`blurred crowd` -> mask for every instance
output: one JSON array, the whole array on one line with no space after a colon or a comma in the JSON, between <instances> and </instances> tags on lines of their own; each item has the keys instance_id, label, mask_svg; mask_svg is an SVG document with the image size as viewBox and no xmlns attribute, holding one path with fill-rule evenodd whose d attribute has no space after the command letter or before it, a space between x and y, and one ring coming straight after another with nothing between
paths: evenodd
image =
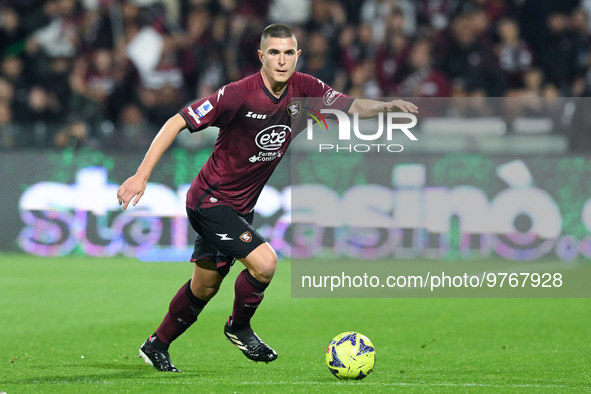
<instances>
[{"instance_id":1,"label":"blurred crowd","mask_svg":"<svg viewBox=\"0 0 591 394\"><path fill-rule=\"evenodd\" d=\"M268 23L285 22L295 29L302 52L297 69L318 77L336 89L355 97L580 97L591 95L591 0L167 0L0 0L0 148L90 146L127 149L147 147L162 124L185 104L213 93L218 87L256 72L260 69L257 52L261 31Z\"/></svg>"}]
</instances>

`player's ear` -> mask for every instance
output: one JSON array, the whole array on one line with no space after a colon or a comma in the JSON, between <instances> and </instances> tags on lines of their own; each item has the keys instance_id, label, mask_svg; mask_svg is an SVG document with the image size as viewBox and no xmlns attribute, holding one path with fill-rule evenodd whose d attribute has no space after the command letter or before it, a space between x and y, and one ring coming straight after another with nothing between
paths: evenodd
<instances>
[{"instance_id":1,"label":"player's ear","mask_svg":"<svg viewBox=\"0 0 591 394\"><path fill-rule=\"evenodd\" d=\"M262 64L263 62L263 54L262 50L258 49L260 50L257 50L258 55L261 62Z\"/></svg>"}]
</instances>

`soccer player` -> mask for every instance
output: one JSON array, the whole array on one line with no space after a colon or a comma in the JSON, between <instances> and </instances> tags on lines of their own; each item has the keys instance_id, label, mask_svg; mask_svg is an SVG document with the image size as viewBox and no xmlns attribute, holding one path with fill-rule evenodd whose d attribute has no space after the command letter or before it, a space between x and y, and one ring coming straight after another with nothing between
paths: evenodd
<instances>
[{"instance_id":1,"label":"soccer player","mask_svg":"<svg viewBox=\"0 0 591 394\"><path fill-rule=\"evenodd\" d=\"M189 220L197 235L191 260L194 264L192 278L176 293L161 324L141 347L139 352L144 361L161 371L180 372L171 362L168 352L169 345L193 324L210 299L215 295L236 258L246 267L235 281L235 298L231 315L224 326L225 336L251 360L269 362L277 358L276 352L259 338L253 331L250 323L276 270L277 256L272 248L252 225L255 204L264 186L286 151L291 139L290 119L297 117L301 111L295 98L303 97L319 98L318 105L357 114L362 118L376 117L380 112L395 110L417 113L417 107L408 101L398 100L387 102L351 98L334 90L316 78L294 71L300 53L294 33L286 24L271 24L263 30L258 54L262 65L261 72L222 87L209 97L197 101L170 118L155 137L136 173L121 185L117 193L118 201L124 211L131 202L134 207L143 196L149 176L162 155L171 144L179 132L186 127L193 133L209 126L218 126L220 131L212 154L193 182L187 194L186 207Z\"/></svg>"}]
</instances>

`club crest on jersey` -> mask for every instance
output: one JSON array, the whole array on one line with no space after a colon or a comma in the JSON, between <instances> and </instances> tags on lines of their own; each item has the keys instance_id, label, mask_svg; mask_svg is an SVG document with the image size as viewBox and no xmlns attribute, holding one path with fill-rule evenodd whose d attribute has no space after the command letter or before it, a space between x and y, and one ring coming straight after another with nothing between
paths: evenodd
<instances>
[{"instance_id":1,"label":"club crest on jersey","mask_svg":"<svg viewBox=\"0 0 591 394\"><path fill-rule=\"evenodd\" d=\"M256 145L261 149L267 151L273 151L280 150L289 137L290 137L291 129L288 125L273 125L262 130L256 135L255 140Z\"/></svg>"},{"instance_id":2,"label":"club crest on jersey","mask_svg":"<svg viewBox=\"0 0 591 394\"><path fill-rule=\"evenodd\" d=\"M250 232L249 231L245 231L247 232L242 233L239 237L242 241L247 243L252 241L252 236Z\"/></svg>"},{"instance_id":3,"label":"club crest on jersey","mask_svg":"<svg viewBox=\"0 0 591 394\"><path fill-rule=\"evenodd\" d=\"M299 117L301 113L301 103L298 101L294 102L293 102L287 106L287 110L290 117L295 118Z\"/></svg>"}]
</instances>

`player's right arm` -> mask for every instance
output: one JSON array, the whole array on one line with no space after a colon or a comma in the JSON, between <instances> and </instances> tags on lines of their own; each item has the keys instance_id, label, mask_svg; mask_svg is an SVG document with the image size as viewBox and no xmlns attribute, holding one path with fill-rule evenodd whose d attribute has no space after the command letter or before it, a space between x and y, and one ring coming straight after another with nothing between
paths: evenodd
<instances>
[{"instance_id":1,"label":"player's right arm","mask_svg":"<svg viewBox=\"0 0 591 394\"><path fill-rule=\"evenodd\" d=\"M163 154L172 143L180 131L187 126L185 121L180 114L176 114L167 121L162 127L152 142L143 160L135 174L126 180L119 188L117 194L119 205L123 205L122 209L125 210L133 199L132 205L135 206L144 194L147 183L151 173Z\"/></svg>"}]
</instances>

